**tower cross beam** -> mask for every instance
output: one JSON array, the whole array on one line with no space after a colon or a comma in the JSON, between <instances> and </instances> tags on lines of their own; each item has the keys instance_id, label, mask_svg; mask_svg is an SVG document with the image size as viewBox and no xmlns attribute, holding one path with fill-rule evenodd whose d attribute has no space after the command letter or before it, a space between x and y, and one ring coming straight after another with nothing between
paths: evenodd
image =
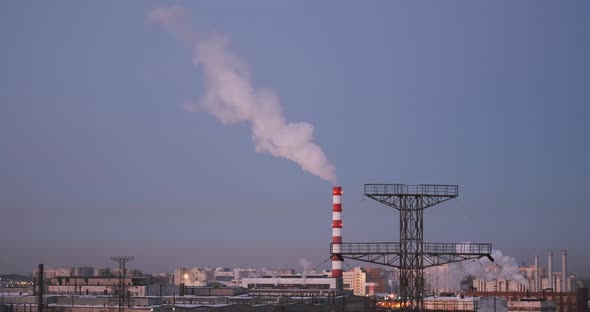
<instances>
[{"instance_id":1,"label":"tower cross beam","mask_svg":"<svg viewBox=\"0 0 590 312\"><path fill-rule=\"evenodd\" d=\"M423 243L422 250L422 256L424 260L424 268L472 259L477 259L485 257L490 258L491 250L491 244L487 243ZM397 268L401 267L400 259L402 255L399 242L361 242L357 243L349 242L341 243L341 254L343 258L379 264Z\"/></svg>"},{"instance_id":2,"label":"tower cross beam","mask_svg":"<svg viewBox=\"0 0 590 312\"><path fill-rule=\"evenodd\" d=\"M399 211L403 209L408 210L422 210L457 197L458 197L458 185L452 185L425 184L415 185L393 184L365 184L364 189L364 195L386 205L394 208ZM418 203L419 199L423 201Z\"/></svg>"}]
</instances>

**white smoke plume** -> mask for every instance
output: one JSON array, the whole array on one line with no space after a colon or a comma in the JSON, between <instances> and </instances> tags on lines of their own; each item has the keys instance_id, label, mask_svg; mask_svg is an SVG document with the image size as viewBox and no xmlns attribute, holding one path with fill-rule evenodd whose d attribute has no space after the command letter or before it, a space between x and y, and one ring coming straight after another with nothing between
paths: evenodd
<instances>
[{"instance_id":1,"label":"white smoke plume","mask_svg":"<svg viewBox=\"0 0 590 312\"><path fill-rule=\"evenodd\" d=\"M231 124L245 122L250 124L256 152L265 153L290 160L298 164L303 170L333 183L336 181L335 167L331 164L322 150L313 140L313 126L305 122L292 123L287 121L283 115L278 97L272 89L254 87L251 81L249 66L237 56L229 51L229 38L219 35L202 35L192 31L188 24L191 15L182 7L175 6L153 9L148 15L148 19L159 24L182 40L193 46L193 64L202 68L205 79L205 94L196 104L188 102L183 104L187 111L205 110L224 124Z\"/></svg>"},{"instance_id":2,"label":"white smoke plume","mask_svg":"<svg viewBox=\"0 0 590 312\"><path fill-rule=\"evenodd\" d=\"M303 271L302 276L302 284L305 285L307 276L310 272L310 270L312 267L312 262L310 261L306 258L301 258L299 261L299 263L302 267Z\"/></svg>"},{"instance_id":3,"label":"white smoke plume","mask_svg":"<svg viewBox=\"0 0 590 312\"><path fill-rule=\"evenodd\" d=\"M481 259L481 265L478 264L480 273L477 275L473 275L489 280L503 278L515 281L528 288L528 283L525 277L520 273L518 264L515 258L509 256L503 255L502 251L498 250L492 250L492 256L494 259L495 267L491 265L493 264L486 258ZM472 264L470 266L472 267L476 264Z\"/></svg>"},{"instance_id":4,"label":"white smoke plume","mask_svg":"<svg viewBox=\"0 0 590 312\"><path fill-rule=\"evenodd\" d=\"M482 279L490 281L498 279L506 279L512 282L518 282L526 288L529 287L527 279L520 273L516 259L512 257L504 255L501 250L493 250L491 254L495 261L492 263L489 259L485 258L464 261L450 264L447 266L441 266L428 268L426 272L428 283L436 290L444 292L456 292L460 291L460 283L469 275ZM461 245L466 245L470 243L464 243Z\"/></svg>"},{"instance_id":5,"label":"white smoke plume","mask_svg":"<svg viewBox=\"0 0 590 312\"><path fill-rule=\"evenodd\" d=\"M301 258L299 261L299 263L302 267L303 271L303 274L308 274L311 268L312 264L313 263L306 258Z\"/></svg>"},{"instance_id":6,"label":"white smoke plume","mask_svg":"<svg viewBox=\"0 0 590 312\"><path fill-rule=\"evenodd\" d=\"M528 288L528 283L525 277L520 273L518 264L515 258L509 256L503 255L502 251L493 249L491 254L494 259L493 263L485 257L474 261L465 261L461 263L453 264L454 267L461 266L460 270L457 271L463 279L467 275L471 275L485 280L506 279L519 283Z\"/></svg>"}]
</instances>

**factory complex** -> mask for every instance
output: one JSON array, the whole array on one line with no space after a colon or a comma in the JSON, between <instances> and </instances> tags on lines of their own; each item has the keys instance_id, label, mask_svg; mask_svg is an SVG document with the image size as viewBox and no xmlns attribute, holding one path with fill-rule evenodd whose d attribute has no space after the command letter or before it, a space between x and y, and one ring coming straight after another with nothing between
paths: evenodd
<instances>
[{"instance_id":1,"label":"factory complex","mask_svg":"<svg viewBox=\"0 0 590 312\"><path fill-rule=\"evenodd\" d=\"M72 268L46 268L41 264L33 273L33 280L27 285L10 283L0 280L0 312L121 312L125 310L141 312L168 311L392 311L531 311L588 312L588 291L567 270L567 250L562 251L561 272L553 272L553 252L547 253L547 267L540 266L538 255L534 259L534 265L522 266L513 271L494 262L490 243L422 243L421 228L413 228L402 217L400 237L419 237L419 243L347 243L342 240L342 187L334 187L332 191L332 235L330 250L331 269L320 272L313 269L298 273L291 269L274 269L206 267L178 268L172 273L144 274L138 270L126 268L133 257L126 256L110 257L118 264L117 268L76 267ZM457 186L426 185L411 186L399 185L370 185L365 187L366 195L400 210L407 218L421 220L420 210L458 196ZM449 278L456 268L450 269L458 262L466 260L477 261L483 257L491 263L482 269L482 276L471 278L466 286L463 281ZM382 267L343 267L345 259L376 264ZM409 253L406 248L415 248L415 252Z\"/></svg>"}]
</instances>

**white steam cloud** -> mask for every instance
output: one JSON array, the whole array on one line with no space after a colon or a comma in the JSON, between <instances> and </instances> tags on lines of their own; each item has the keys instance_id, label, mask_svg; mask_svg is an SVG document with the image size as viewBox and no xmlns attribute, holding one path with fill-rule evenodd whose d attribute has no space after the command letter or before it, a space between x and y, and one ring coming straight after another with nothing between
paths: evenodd
<instances>
[{"instance_id":1,"label":"white steam cloud","mask_svg":"<svg viewBox=\"0 0 590 312\"><path fill-rule=\"evenodd\" d=\"M523 276L519 270L518 264L515 258L505 255L499 250L492 250L491 256L495 259L494 263L485 257L474 261L464 261L456 263L451 263L446 269L442 270L442 267L434 267L428 269L432 276L431 282L436 288L443 289L447 291L457 291L460 283L467 275L490 281L500 279L506 279L520 284L528 288L528 280Z\"/></svg>"},{"instance_id":2,"label":"white steam cloud","mask_svg":"<svg viewBox=\"0 0 590 312\"><path fill-rule=\"evenodd\" d=\"M278 97L272 89L258 88L252 85L248 65L228 49L229 39L220 35L203 35L193 32L187 24L190 16L184 8L177 6L153 9L148 15L149 20L157 23L177 36L183 41L190 43L193 47L193 65L202 67L205 79L205 95L196 103L184 103L185 110L192 112L203 109L224 124L231 124L243 122L250 123L253 141L257 152L266 153L293 161L299 165L303 170L333 183L336 181L335 167L331 164L322 150L313 140L313 126L305 122L292 123L287 121L283 115Z\"/></svg>"},{"instance_id":3,"label":"white steam cloud","mask_svg":"<svg viewBox=\"0 0 590 312\"><path fill-rule=\"evenodd\" d=\"M299 261L299 263L302 267L303 271L302 276L302 284L305 285L307 276L310 272L310 270L312 266L312 262L310 261L306 258L301 258Z\"/></svg>"},{"instance_id":4,"label":"white steam cloud","mask_svg":"<svg viewBox=\"0 0 590 312\"><path fill-rule=\"evenodd\" d=\"M488 280L492 280L502 278L509 279L519 283L528 288L528 284L527 279L523 276L519 270L518 264L515 258L509 256L503 255L502 251L498 250L493 250L491 254L495 261L496 267L492 268L492 264L486 257L480 260L482 265L478 265L480 268L476 268L474 263L469 265L470 269L479 273L472 275Z\"/></svg>"}]
</instances>

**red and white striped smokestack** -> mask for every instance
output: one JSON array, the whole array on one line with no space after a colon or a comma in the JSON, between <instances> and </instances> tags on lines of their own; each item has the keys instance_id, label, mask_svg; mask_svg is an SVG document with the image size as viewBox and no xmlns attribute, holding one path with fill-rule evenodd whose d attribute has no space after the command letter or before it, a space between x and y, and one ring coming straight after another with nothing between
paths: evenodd
<instances>
[{"instance_id":1,"label":"red and white striped smokestack","mask_svg":"<svg viewBox=\"0 0 590 312\"><path fill-rule=\"evenodd\" d=\"M332 278L342 278L342 258L340 254L341 253L342 233L342 217L341 219L342 207L341 203L342 187L333 187L333 210L332 233L332 253L333 251L332 260Z\"/></svg>"}]
</instances>

